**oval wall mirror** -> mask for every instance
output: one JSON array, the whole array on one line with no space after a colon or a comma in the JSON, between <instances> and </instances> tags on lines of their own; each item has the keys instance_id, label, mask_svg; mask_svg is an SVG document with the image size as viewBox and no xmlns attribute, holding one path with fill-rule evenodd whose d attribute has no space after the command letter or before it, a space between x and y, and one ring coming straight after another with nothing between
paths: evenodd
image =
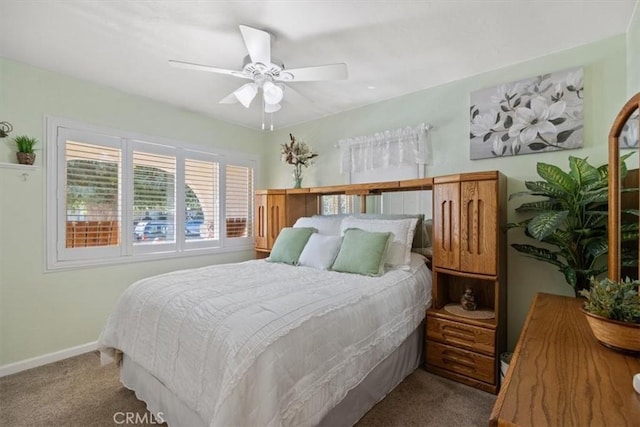
<instances>
[{"instance_id":1,"label":"oval wall mirror","mask_svg":"<svg viewBox=\"0 0 640 427\"><path fill-rule=\"evenodd\" d=\"M626 276L636 279L640 276L640 266L638 266L638 255L640 248L636 230L634 239L629 239L622 225L633 221L639 225L640 218L638 214L640 207L638 192L640 186L639 173L638 132L640 128L640 92L627 101L615 119L609 134L609 168L608 241L609 245L608 258L608 278L617 281ZM628 171L625 178L621 181L621 158L635 151L626 162ZM633 267L625 266L634 263ZM631 191L622 189L636 189Z\"/></svg>"}]
</instances>

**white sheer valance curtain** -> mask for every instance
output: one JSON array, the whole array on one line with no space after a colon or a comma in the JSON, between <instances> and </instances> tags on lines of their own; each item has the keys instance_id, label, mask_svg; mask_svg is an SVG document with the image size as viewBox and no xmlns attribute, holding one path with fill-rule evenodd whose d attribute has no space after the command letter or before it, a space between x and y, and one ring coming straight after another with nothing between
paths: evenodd
<instances>
[{"instance_id":1,"label":"white sheer valance curtain","mask_svg":"<svg viewBox=\"0 0 640 427\"><path fill-rule=\"evenodd\" d=\"M337 143L340 150L340 170L342 174L353 174L378 169L394 168L427 164L429 155L427 141L429 125L422 123L418 125L383 131L370 135L342 139Z\"/></svg>"}]
</instances>

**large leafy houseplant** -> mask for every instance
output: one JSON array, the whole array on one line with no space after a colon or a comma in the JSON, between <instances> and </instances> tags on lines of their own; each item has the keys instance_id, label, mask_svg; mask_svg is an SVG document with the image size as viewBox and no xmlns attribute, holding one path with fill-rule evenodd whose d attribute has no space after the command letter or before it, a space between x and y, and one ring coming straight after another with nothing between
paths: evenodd
<instances>
[{"instance_id":1,"label":"large leafy houseplant","mask_svg":"<svg viewBox=\"0 0 640 427\"><path fill-rule=\"evenodd\" d=\"M511 194L510 199L522 196L540 196L546 199L521 204L515 211L522 213L531 213L533 216L521 222L508 224L508 228L520 228L524 230L525 235L545 245L539 246L528 244L511 244L513 248L524 255L556 266L577 296L581 290L589 288L590 278L601 274L607 270L606 263L599 262L600 258L608 252L607 215L608 191L608 164L597 167L590 165L585 159L569 156L570 171L566 172L556 166L539 162L536 171L543 181L525 181L528 191ZM621 242L638 240L638 226L637 221L623 223L621 233ZM627 247L623 257L623 266L638 265L637 244L635 248ZM621 171L622 177L626 176L627 170L624 162L633 152L621 157ZM631 209L624 212L637 216L639 211Z\"/></svg>"}]
</instances>

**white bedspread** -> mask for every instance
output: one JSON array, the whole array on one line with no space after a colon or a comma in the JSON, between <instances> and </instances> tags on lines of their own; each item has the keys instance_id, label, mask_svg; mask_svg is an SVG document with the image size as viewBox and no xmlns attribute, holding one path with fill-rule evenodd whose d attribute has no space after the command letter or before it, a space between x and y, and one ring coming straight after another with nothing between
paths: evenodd
<instances>
[{"instance_id":1,"label":"white bedspread","mask_svg":"<svg viewBox=\"0 0 640 427\"><path fill-rule=\"evenodd\" d=\"M106 358L118 348L152 374L211 426L297 426L314 425L415 329L425 317L425 306L430 304L431 275L420 256L413 254L411 271L392 271L379 278L290 266L257 260L175 272L140 280L126 290L109 319L100 338L101 351Z\"/></svg>"}]
</instances>

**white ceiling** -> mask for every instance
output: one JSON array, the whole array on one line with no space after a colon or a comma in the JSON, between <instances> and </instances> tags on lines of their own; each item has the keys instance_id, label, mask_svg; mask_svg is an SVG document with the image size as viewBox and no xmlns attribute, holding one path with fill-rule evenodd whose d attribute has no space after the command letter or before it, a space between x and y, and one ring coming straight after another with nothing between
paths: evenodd
<instances>
[{"instance_id":1,"label":"white ceiling","mask_svg":"<svg viewBox=\"0 0 640 427\"><path fill-rule=\"evenodd\" d=\"M237 25L242 24L269 31L274 35L272 54L282 60L287 69L341 62L347 63L349 76L347 81L301 82L290 84L306 98L290 102L286 92L282 110L274 114L275 127L292 125L416 91L602 39L625 32L638 1L634 0L509 0L357 1L342 0L218 1L178 1L0 0L0 56L105 85L251 128L261 128L261 112L256 101L248 111L239 104L219 104L218 101L246 82L235 77L170 67L167 61L172 59L240 70L247 52Z\"/></svg>"}]
</instances>

